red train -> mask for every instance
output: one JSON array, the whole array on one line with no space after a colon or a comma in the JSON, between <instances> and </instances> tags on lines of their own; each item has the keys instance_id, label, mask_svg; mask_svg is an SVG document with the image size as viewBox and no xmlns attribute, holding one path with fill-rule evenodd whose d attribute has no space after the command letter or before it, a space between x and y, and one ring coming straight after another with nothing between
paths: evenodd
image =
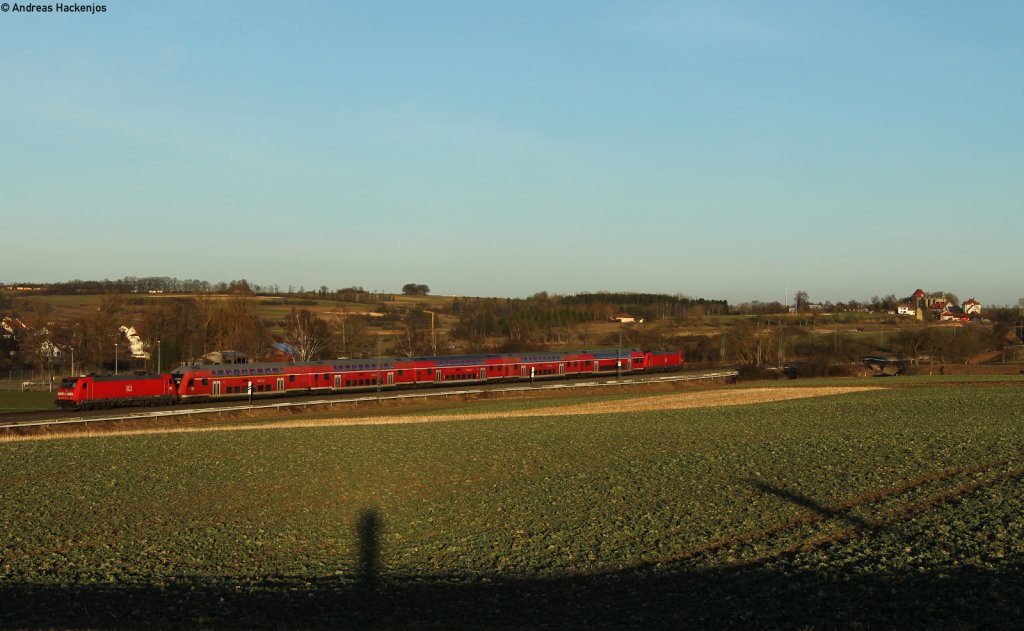
<instances>
[{"instance_id":1,"label":"red train","mask_svg":"<svg viewBox=\"0 0 1024 631\"><path fill-rule=\"evenodd\" d=\"M65 378L58 389L56 399L57 407L79 409L104 408L143 405L160 405L173 404L178 400L177 385L171 374L156 375L90 376Z\"/></svg>"},{"instance_id":2,"label":"red train","mask_svg":"<svg viewBox=\"0 0 1024 631\"><path fill-rule=\"evenodd\" d=\"M613 350L395 358L330 360L301 363L265 363L181 366L169 374L126 377L86 377L65 379L57 392L57 405L64 408L83 409L245 398L255 399L289 395L407 388L540 380L601 375L642 373L680 369L685 364L681 352L652 352L635 349Z\"/></svg>"}]
</instances>

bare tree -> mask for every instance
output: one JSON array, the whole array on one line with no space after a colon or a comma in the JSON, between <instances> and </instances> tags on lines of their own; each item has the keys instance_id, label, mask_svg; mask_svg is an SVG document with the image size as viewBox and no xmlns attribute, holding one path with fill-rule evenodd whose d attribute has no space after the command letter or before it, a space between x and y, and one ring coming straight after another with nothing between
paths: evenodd
<instances>
[{"instance_id":1,"label":"bare tree","mask_svg":"<svg viewBox=\"0 0 1024 631\"><path fill-rule=\"evenodd\" d=\"M809 297L807 292L802 290L796 292L794 298L795 305L797 312L802 312L806 310L809 303Z\"/></svg>"},{"instance_id":2,"label":"bare tree","mask_svg":"<svg viewBox=\"0 0 1024 631\"><path fill-rule=\"evenodd\" d=\"M82 352L79 361L84 371L101 369L106 365L111 369L114 365L115 344L123 343L123 336L119 328L122 323L125 307L123 298L117 294L106 294L101 298L99 307L87 318L82 321Z\"/></svg>"},{"instance_id":3,"label":"bare tree","mask_svg":"<svg viewBox=\"0 0 1024 631\"><path fill-rule=\"evenodd\" d=\"M307 361L323 358L329 349L331 336L329 328L326 322L314 313L306 309L297 310L293 308L291 312L284 321L285 341L296 349L296 361Z\"/></svg>"},{"instance_id":4,"label":"bare tree","mask_svg":"<svg viewBox=\"0 0 1024 631\"><path fill-rule=\"evenodd\" d=\"M346 357L352 357L369 356L375 349L375 336L370 333L366 315L348 313L345 309L343 309L330 320L329 327L332 332L333 347L336 355Z\"/></svg>"},{"instance_id":5,"label":"bare tree","mask_svg":"<svg viewBox=\"0 0 1024 631\"><path fill-rule=\"evenodd\" d=\"M410 357L429 353L431 343L430 336L430 314L417 307L409 311L402 320L402 329L396 339L396 348L402 355Z\"/></svg>"}]
</instances>

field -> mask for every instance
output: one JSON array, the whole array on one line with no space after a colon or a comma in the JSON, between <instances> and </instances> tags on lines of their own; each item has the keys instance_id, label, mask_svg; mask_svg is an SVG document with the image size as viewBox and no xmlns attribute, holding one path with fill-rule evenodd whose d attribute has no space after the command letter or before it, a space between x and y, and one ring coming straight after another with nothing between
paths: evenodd
<instances>
[{"instance_id":1,"label":"field","mask_svg":"<svg viewBox=\"0 0 1024 631\"><path fill-rule=\"evenodd\" d=\"M262 422L229 429L0 443L0 626L368 627L507 628L851 627L990 628L1020 625L1024 587L1024 414L1019 377L995 381L924 377L895 380L833 380L817 388L725 388L716 403L681 404L705 393L480 403L449 410ZM894 384L901 387L841 389Z\"/></svg>"},{"instance_id":2,"label":"field","mask_svg":"<svg viewBox=\"0 0 1024 631\"><path fill-rule=\"evenodd\" d=\"M17 389L21 384L11 384L11 389L0 388L0 412L7 412L56 409L55 401L56 395L56 383L52 392L46 390L21 392Z\"/></svg>"}]
</instances>

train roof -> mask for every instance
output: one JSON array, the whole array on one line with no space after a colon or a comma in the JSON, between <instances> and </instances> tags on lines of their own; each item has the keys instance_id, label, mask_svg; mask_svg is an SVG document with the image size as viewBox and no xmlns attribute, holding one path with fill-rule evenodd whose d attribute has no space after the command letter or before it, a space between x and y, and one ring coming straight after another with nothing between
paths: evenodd
<instances>
[{"instance_id":1,"label":"train roof","mask_svg":"<svg viewBox=\"0 0 1024 631\"><path fill-rule=\"evenodd\" d=\"M65 381L70 380L75 380L85 378L90 378L96 382L134 381L147 380L158 380L162 379L166 376L162 374L149 374L139 375L128 374L124 375L92 375L68 377L64 378Z\"/></svg>"}]
</instances>

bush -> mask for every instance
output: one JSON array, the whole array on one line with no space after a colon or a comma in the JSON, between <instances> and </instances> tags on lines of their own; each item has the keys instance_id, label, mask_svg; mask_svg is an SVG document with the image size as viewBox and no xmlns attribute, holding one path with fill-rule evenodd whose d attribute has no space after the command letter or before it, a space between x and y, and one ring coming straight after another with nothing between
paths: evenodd
<instances>
[{"instance_id":1,"label":"bush","mask_svg":"<svg viewBox=\"0 0 1024 631\"><path fill-rule=\"evenodd\" d=\"M745 365L738 368L739 375L737 377L737 381L779 380L783 375L777 368L763 365L759 366L751 365Z\"/></svg>"}]
</instances>

